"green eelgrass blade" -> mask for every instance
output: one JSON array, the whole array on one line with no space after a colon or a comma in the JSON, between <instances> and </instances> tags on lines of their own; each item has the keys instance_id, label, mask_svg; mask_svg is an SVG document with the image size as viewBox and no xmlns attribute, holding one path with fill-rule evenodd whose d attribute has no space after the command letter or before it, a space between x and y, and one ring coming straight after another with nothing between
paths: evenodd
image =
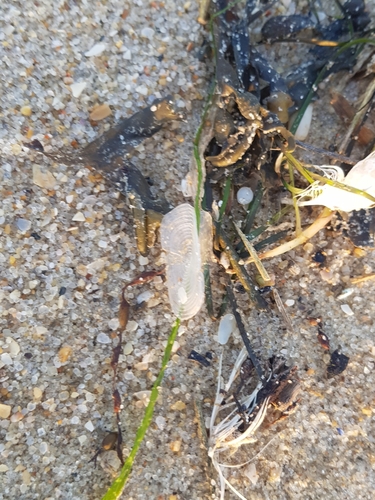
<instances>
[{"instance_id":1,"label":"green eelgrass blade","mask_svg":"<svg viewBox=\"0 0 375 500\"><path fill-rule=\"evenodd\" d=\"M214 92L215 84L212 84L209 92L205 107L202 114L201 121L196 133L193 144L193 154L196 162L197 168L197 192L194 203L198 233L199 233L200 223L200 216L201 204L200 195L202 187L203 179L203 168L199 151L199 145L206 117L211 105Z\"/></svg>"},{"instance_id":2,"label":"green eelgrass blade","mask_svg":"<svg viewBox=\"0 0 375 500\"><path fill-rule=\"evenodd\" d=\"M158 396L158 390L163 378L165 370L169 361L172 350L173 344L177 335L180 324L180 319L177 318L169 335L167 345L164 352L161 369L155 382L154 383L151 391L150 400L145 411L143 419L137 431L132 449L118 477L113 482L110 487L102 498L102 500L117 500L122 493L132 469L135 457L151 422L155 406Z\"/></svg>"},{"instance_id":3,"label":"green eelgrass blade","mask_svg":"<svg viewBox=\"0 0 375 500\"><path fill-rule=\"evenodd\" d=\"M243 230L244 235L248 234L252 227L255 219L256 213L257 213L261 203L264 191L261 182L259 182L256 188L253 199L249 205Z\"/></svg>"},{"instance_id":4,"label":"green eelgrass blade","mask_svg":"<svg viewBox=\"0 0 375 500\"><path fill-rule=\"evenodd\" d=\"M289 230L283 230L266 238L263 240L255 244L254 245L255 250L258 251L263 248L276 242L284 238L288 235Z\"/></svg>"}]
</instances>

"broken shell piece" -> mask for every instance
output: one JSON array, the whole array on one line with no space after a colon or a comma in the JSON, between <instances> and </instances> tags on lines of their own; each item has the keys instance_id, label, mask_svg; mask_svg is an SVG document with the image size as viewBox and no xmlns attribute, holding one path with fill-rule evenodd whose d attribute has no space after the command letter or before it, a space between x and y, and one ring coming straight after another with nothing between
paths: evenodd
<instances>
[{"instance_id":1,"label":"broken shell piece","mask_svg":"<svg viewBox=\"0 0 375 500\"><path fill-rule=\"evenodd\" d=\"M312 184L308 189L301 193L300 198L311 197L311 200L305 201L301 200L297 203L301 206L308 205L322 205L332 210L339 210L345 212L364 209L374 206L375 201L360 194L354 193L341 188L326 184L322 185L317 181ZM375 198L375 151L363 160L357 163L350 171L341 182L344 186L348 186L362 191ZM321 166L320 169L328 168L332 171L332 166Z\"/></svg>"},{"instance_id":2,"label":"broken shell piece","mask_svg":"<svg viewBox=\"0 0 375 500\"><path fill-rule=\"evenodd\" d=\"M232 314L227 314L221 318L218 331L218 341L221 345L225 345L228 341L230 337L230 336L235 330L237 326L235 318Z\"/></svg>"},{"instance_id":3,"label":"broken shell piece","mask_svg":"<svg viewBox=\"0 0 375 500\"><path fill-rule=\"evenodd\" d=\"M203 243L212 240L211 217L208 213L201 212L200 221L200 230L198 235L196 216L193 206L187 204L181 204L163 217L160 231L162 247L166 254L166 279L171 307L174 313L182 320L190 319L199 311L204 301L204 278L202 270L202 262L208 252ZM211 234L208 239L207 234Z\"/></svg>"},{"instance_id":4,"label":"broken shell piece","mask_svg":"<svg viewBox=\"0 0 375 500\"><path fill-rule=\"evenodd\" d=\"M308 136L311 124L313 111L313 104L309 104L302 118L294 135L295 139L297 140L304 141Z\"/></svg>"}]
</instances>

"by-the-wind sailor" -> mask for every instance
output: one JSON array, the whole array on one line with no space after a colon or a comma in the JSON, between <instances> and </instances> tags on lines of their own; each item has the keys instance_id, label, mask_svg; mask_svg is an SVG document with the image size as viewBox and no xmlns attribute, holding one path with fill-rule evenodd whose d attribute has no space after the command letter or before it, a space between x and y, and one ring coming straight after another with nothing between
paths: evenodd
<instances>
[{"instance_id":1,"label":"by-the-wind sailor","mask_svg":"<svg viewBox=\"0 0 375 500\"><path fill-rule=\"evenodd\" d=\"M201 212L200 219L200 229L198 233L195 210L190 204L181 204L163 217L160 231L162 247L166 255L166 279L171 307L174 313L182 320L190 319L199 311L204 301L204 277L202 267L209 256L212 243L212 223L210 215L206 212Z\"/></svg>"}]
</instances>

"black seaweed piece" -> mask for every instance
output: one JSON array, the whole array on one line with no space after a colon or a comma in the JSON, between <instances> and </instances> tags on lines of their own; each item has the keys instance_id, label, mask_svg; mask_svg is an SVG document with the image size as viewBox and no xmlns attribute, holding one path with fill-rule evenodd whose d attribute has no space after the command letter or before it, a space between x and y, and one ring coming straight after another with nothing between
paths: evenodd
<instances>
[{"instance_id":1,"label":"black seaweed piece","mask_svg":"<svg viewBox=\"0 0 375 500\"><path fill-rule=\"evenodd\" d=\"M375 208L371 208L373 209L355 211L351 212L348 223L348 228L345 232L355 246L360 247L375 247Z\"/></svg>"},{"instance_id":2,"label":"black seaweed piece","mask_svg":"<svg viewBox=\"0 0 375 500\"><path fill-rule=\"evenodd\" d=\"M270 42L282 39L286 39L301 32L302 31L308 28L313 28L315 24L310 17L302 15L296 14L295 15L283 16L275 16L267 20L261 30L263 38Z\"/></svg>"},{"instance_id":3,"label":"black seaweed piece","mask_svg":"<svg viewBox=\"0 0 375 500\"><path fill-rule=\"evenodd\" d=\"M330 362L327 368L327 375L329 379L333 377L341 374L347 367L350 358L343 354L340 349L336 349L333 353L332 351Z\"/></svg>"},{"instance_id":4,"label":"black seaweed piece","mask_svg":"<svg viewBox=\"0 0 375 500\"><path fill-rule=\"evenodd\" d=\"M239 313L237 303L232 289L232 285L230 282L227 286L227 294L238 329L247 351L249 357L256 371L259 378L262 382L265 381L265 377L263 371L259 362L251 345L244 325L241 317Z\"/></svg>"},{"instance_id":5,"label":"black seaweed piece","mask_svg":"<svg viewBox=\"0 0 375 500\"><path fill-rule=\"evenodd\" d=\"M113 162L118 156L123 157L131 151L141 142L146 138L150 137L160 130L164 124L172 120L179 120L183 119L183 115L176 111L172 99L169 95L167 98L159 99L155 100L151 105L141 110L130 117L123 120L117 125L85 147L79 154L81 161L101 171L111 172L113 168Z\"/></svg>"},{"instance_id":6,"label":"black seaweed piece","mask_svg":"<svg viewBox=\"0 0 375 500\"><path fill-rule=\"evenodd\" d=\"M197 351L193 350L192 350L187 358L197 362L206 367L210 366L210 363L206 357L198 353Z\"/></svg>"}]
</instances>

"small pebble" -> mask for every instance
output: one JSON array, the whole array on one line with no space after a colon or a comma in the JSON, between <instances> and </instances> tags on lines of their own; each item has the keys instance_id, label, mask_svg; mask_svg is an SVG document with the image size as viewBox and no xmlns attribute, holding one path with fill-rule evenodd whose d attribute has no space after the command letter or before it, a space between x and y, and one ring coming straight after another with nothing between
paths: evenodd
<instances>
[{"instance_id":1,"label":"small pebble","mask_svg":"<svg viewBox=\"0 0 375 500\"><path fill-rule=\"evenodd\" d=\"M0 418L5 419L7 419L9 416L11 412L12 407L8 405L4 404L0 404Z\"/></svg>"},{"instance_id":2,"label":"small pebble","mask_svg":"<svg viewBox=\"0 0 375 500\"><path fill-rule=\"evenodd\" d=\"M23 420L24 416L21 412L17 412L11 416L10 421L14 423L18 422L22 420Z\"/></svg>"},{"instance_id":3,"label":"small pebble","mask_svg":"<svg viewBox=\"0 0 375 500\"><path fill-rule=\"evenodd\" d=\"M31 221L22 218L18 218L20 219L17 219L17 227L21 232L25 232L29 230L31 227Z\"/></svg>"},{"instance_id":4,"label":"small pebble","mask_svg":"<svg viewBox=\"0 0 375 500\"><path fill-rule=\"evenodd\" d=\"M60 363L66 363L67 361L70 357L73 351L73 349L69 346L65 346L61 348L58 353L58 356Z\"/></svg>"},{"instance_id":5,"label":"small pebble","mask_svg":"<svg viewBox=\"0 0 375 500\"><path fill-rule=\"evenodd\" d=\"M16 357L19 354L20 350L20 345L14 340L8 337L7 341L8 343L9 345L9 352L12 357ZM10 342L8 342L8 340L9 338Z\"/></svg>"},{"instance_id":6,"label":"small pebble","mask_svg":"<svg viewBox=\"0 0 375 500\"><path fill-rule=\"evenodd\" d=\"M9 353L5 352L0 355L0 362L4 365L9 366L13 364L13 361Z\"/></svg>"},{"instance_id":7,"label":"small pebble","mask_svg":"<svg viewBox=\"0 0 375 500\"><path fill-rule=\"evenodd\" d=\"M165 427L166 423L166 419L164 417L159 415L155 418L155 422L157 426L160 430L163 430Z\"/></svg>"},{"instance_id":8,"label":"small pebble","mask_svg":"<svg viewBox=\"0 0 375 500\"><path fill-rule=\"evenodd\" d=\"M353 310L352 310L348 304L343 304L340 306L342 311L347 315L349 316L353 316L354 314Z\"/></svg>"},{"instance_id":9,"label":"small pebble","mask_svg":"<svg viewBox=\"0 0 375 500\"><path fill-rule=\"evenodd\" d=\"M248 205L253 199L254 195L252 190L248 187L243 187L238 190L237 195L237 201L242 205Z\"/></svg>"},{"instance_id":10,"label":"small pebble","mask_svg":"<svg viewBox=\"0 0 375 500\"><path fill-rule=\"evenodd\" d=\"M155 31L153 29L149 27L146 27L141 30L141 36L145 38L147 38L151 40L153 38Z\"/></svg>"},{"instance_id":11,"label":"small pebble","mask_svg":"<svg viewBox=\"0 0 375 500\"><path fill-rule=\"evenodd\" d=\"M180 411L185 409L187 404L182 401L177 401L177 402L171 405L170 408L172 410Z\"/></svg>"},{"instance_id":12,"label":"small pebble","mask_svg":"<svg viewBox=\"0 0 375 500\"><path fill-rule=\"evenodd\" d=\"M4 464L0 464L0 473L3 472L7 472L9 470L8 466Z\"/></svg>"},{"instance_id":13,"label":"small pebble","mask_svg":"<svg viewBox=\"0 0 375 500\"><path fill-rule=\"evenodd\" d=\"M73 97L78 98L86 87L88 83L84 82L78 82L70 85L70 87Z\"/></svg>"},{"instance_id":14,"label":"small pebble","mask_svg":"<svg viewBox=\"0 0 375 500\"><path fill-rule=\"evenodd\" d=\"M145 266L149 264L149 260L148 257L140 256L139 257L139 264L143 266Z\"/></svg>"},{"instance_id":15,"label":"small pebble","mask_svg":"<svg viewBox=\"0 0 375 500\"><path fill-rule=\"evenodd\" d=\"M21 107L20 111L23 116L30 117L32 113L32 111L31 107L26 105L26 106Z\"/></svg>"},{"instance_id":16,"label":"small pebble","mask_svg":"<svg viewBox=\"0 0 375 500\"><path fill-rule=\"evenodd\" d=\"M97 342L103 344L110 344L111 342L111 341L110 337L106 334L102 332L98 334L97 338Z\"/></svg>"},{"instance_id":17,"label":"small pebble","mask_svg":"<svg viewBox=\"0 0 375 500\"><path fill-rule=\"evenodd\" d=\"M90 421L87 422L84 427L88 430L88 431L93 432L95 428L93 424L90 419Z\"/></svg>"},{"instance_id":18,"label":"small pebble","mask_svg":"<svg viewBox=\"0 0 375 500\"><path fill-rule=\"evenodd\" d=\"M96 44L89 50L83 54L87 57L96 57L102 54L106 48L106 44L101 43L97 43L99 44Z\"/></svg>"},{"instance_id":19,"label":"small pebble","mask_svg":"<svg viewBox=\"0 0 375 500\"><path fill-rule=\"evenodd\" d=\"M285 305L288 307L290 307L294 305L295 304L295 300L291 299L289 299L285 301Z\"/></svg>"},{"instance_id":20,"label":"small pebble","mask_svg":"<svg viewBox=\"0 0 375 500\"><path fill-rule=\"evenodd\" d=\"M34 400L39 400L41 399L43 394L43 390L37 387L34 387L33 390L33 396Z\"/></svg>"},{"instance_id":21,"label":"small pebble","mask_svg":"<svg viewBox=\"0 0 375 500\"><path fill-rule=\"evenodd\" d=\"M86 219L82 212L78 212L73 216L72 221L77 221L82 222L86 221Z\"/></svg>"},{"instance_id":22,"label":"small pebble","mask_svg":"<svg viewBox=\"0 0 375 500\"><path fill-rule=\"evenodd\" d=\"M33 183L38 186L42 188L48 189L52 189L54 188L56 184L56 180L54 176L47 170L46 169L43 173L39 166L34 164L33 167Z\"/></svg>"},{"instance_id":23,"label":"small pebble","mask_svg":"<svg viewBox=\"0 0 375 500\"><path fill-rule=\"evenodd\" d=\"M102 120L106 118L112 114L112 111L108 104L103 104L98 106L91 112L89 116L90 120L94 121L98 121Z\"/></svg>"},{"instance_id":24,"label":"small pebble","mask_svg":"<svg viewBox=\"0 0 375 500\"><path fill-rule=\"evenodd\" d=\"M87 437L86 435L82 435L78 437L78 440L81 445L82 445L87 441Z\"/></svg>"},{"instance_id":25,"label":"small pebble","mask_svg":"<svg viewBox=\"0 0 375 500\"><path fill-rule=\"evenodd\" d=\"M124 346L123 349L123 353L124 355L128 355L132 353L133 351L133 346L131 342L127 342Z\"/></svg>"}]
</instances>

